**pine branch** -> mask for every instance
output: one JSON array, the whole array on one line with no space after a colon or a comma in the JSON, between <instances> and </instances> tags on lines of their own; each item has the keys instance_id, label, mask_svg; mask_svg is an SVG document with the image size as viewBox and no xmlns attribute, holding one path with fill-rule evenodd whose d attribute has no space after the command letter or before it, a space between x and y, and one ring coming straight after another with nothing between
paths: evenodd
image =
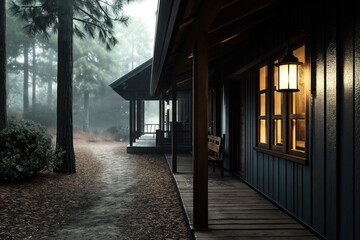
<instances>
[{"instance_id":1,"label":"pine branch","mask_svg":"<svg viewBox=\"0 0 360 240\"><path fill-rule=\"evenodd\" d=\"M95 0L95 1L104 14L109 18L112 19L108 14L103 8L100 2L98 1L100 0Z\"/></svg>"},{"instance_id":2,"label":"pine branch","mask_svg":"<svg viewBox=\"0 0 360 240\"><path fill-rule=\"evenodd\" d=\"M95 23L90 22L85 20L74 17L73 16L73 20L79 21L85 23L85 24L89 24L95 26L99 28L105 32L109 31L105 29L101 26Z\"/></svg>"},{"instance_id":3,"label":"pine branch","mask_svg":"<svg viewBox=\"0 0 360 240\"><path fill-rule=\"evenodd\" d=\"M97 19L92 15L81 8L80 8L76 6L76 8L82 12L86 15L88 16L92 19L97 22L99 22L99 20Z\"/></svg>"}]
</instances>

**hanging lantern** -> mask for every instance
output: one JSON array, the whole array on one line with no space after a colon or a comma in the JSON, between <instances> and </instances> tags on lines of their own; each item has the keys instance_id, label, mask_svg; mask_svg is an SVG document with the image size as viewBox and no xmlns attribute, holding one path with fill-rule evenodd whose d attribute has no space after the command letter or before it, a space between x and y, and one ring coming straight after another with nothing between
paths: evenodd
<instances>
[{"instance_id":1,"label":"hanging lantern","mask_svg":"<svg viewBox=\"0 0 360 240\"><path fill-rule=\"evenodd\" d=\"M170 110L170 106L169 102L167 102L166 109L169 110Z\"/></svg>"},{"instance_id":2,"label":"hanging lantern","mask_svg":"<svg viewBox=\"0 0 360 240\"><path fill-rule=\"evenodd\" d=\"M297 58L291 53L287 50L287 51L284 57L280 58L278 63L274 64L279 68L278 75L278 87L275 91L282 92L295 92L299 91L298 78L298 66L303 64L304 63L298 61L298 58Z\"/></svg>"}]
</instances>

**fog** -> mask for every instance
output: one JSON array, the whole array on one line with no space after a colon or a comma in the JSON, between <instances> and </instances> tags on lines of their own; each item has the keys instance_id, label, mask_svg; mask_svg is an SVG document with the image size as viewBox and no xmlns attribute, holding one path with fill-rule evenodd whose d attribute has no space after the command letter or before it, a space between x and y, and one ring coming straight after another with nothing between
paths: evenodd
<instances>
[{"instance_id":1,"label":"fog","mask_svg":"<svg viewBox=\"0 0 360 240\"><path fill-rule=\"evenodd\" d=\"M81 131L104 132L109 129L120 128L123 134L128 134L129 122L129 103L112 90L108 85L152 57L156 17L157 0L143 0L131 3L123 8L123 14L129 17L128 26L116 22L114 28L118 44L110 51L106 50L105 44L98 40L87 37L81 39L75 35L73 39L73 123L75 131ZM7 30L6 35L7 49L7 105L9 117L24 118L38 122L50 128L55 128L56 120L57 76L57 33L51 33L47 39L39 34L34 36L27 34L24 29L27 22L15 16L8 10L7 15ZM158 123L158 102L147 102L146 123ZM10 8L10 0L6 6Z\"/></svg>"}]
</instances>

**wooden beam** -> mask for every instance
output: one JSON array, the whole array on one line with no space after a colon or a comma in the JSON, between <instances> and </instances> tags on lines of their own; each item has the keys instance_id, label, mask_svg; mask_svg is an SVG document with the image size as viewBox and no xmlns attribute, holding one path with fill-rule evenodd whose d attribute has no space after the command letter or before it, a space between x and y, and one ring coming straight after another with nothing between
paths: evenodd
<instances>
[{"instance_id":1,"label":"wooden beam","mask_svg":"<svg viewBox=\"0 0 360 240\"><path fill-rule=\"evenodd\" d=\"M176 103L177 99L176 84L174 84L172 98L172 145L171 149L172 155L172 172L175 173L177 172L177 105Z\"/></svg>"},{"instance_id":2,"label":"wooden beam","mask_svg":"<svg viewBox=\"0 0 360 240\"><path fill-rule=\"evenodd\" d=\"M207 124L207 111L208 89L208 68L207 45L207 33L203 32L195 42L193 62L193 143L192 145L193 153L193 224L195 229L206 229L208 226L208 163L207 158L208 154L207 137L208 133Z\"/></svg>"},{"instance_id":3,"label":"wooden beam","mask_svg":"<svg viewBox=\"0 0 360 240\"><path fill-rule=\"evenodd\" d=\"M278 1L279 0L260 0L256 1L251 0L247 1L240 1L236 4L229 5L227 8L222 9L221 13L219 15L218 20L214 23L209 32L210 33L211 33L232 24L233 23L262 9Z\"/></svg>"},{"instance_id":4,"label":"wooden beam","mask_svg":"<svg viewBox=\"0 0 360 240\"><path fill-rule=\"evenodd\" d=\"M219 29L216 31L212 31L209 35L209 48L220 43L224 43L232 38L240 36L246 32L264 22L270 19L273 17L273 13L268 13L260 17L254 18L250 17L243 19L240 20L232 24Z\"/></svg>"},{"instance_id":5,"label":"wooden beam","mask_svg":"<svg viewBox=\"0 0 360 240\"><path fill-rule=\"evenodd\" d=\"M181 54L177 58L177 64L175 64L177 73L182 69L184 64L186 65L189 60L189 55L193 50L194 46L194 42L200 32L207 32L210 27L224 4L224 0L211 0L205 1L201 4L199 12L188 33L184 43L181 48L182 50Z\"/></svg>"}]
</instances>

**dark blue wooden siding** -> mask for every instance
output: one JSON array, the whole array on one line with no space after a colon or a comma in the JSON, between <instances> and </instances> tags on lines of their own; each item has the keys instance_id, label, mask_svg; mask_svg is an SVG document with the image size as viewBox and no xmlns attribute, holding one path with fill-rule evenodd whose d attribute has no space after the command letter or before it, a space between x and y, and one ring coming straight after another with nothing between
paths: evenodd
<instances>
[{"instance_id":1,"label":"dark blue wooden siding","mask_svg":"<svg viewBox=\"0 0 360 240\"><path fill-rule=\"evenodd\" d=\"M326 1L316 1L307 11L311 11L311 27L309 27L309 35L311 50L311 69L312 91L310 96L309 123L310 134L309 165L303 165L273 156L254 151L253 148L256 144L256 68L248 70L246 76L246 181L261 192L320 234L329 239L360 239L360 14L356 13L355 9L360 9L360 3L355 1L331 3ZM229 124L223 124L224 132L229 133ZM224 119L228 118L228 112L232 110L227 109L223 113ZM224 88L225 97L224 106L226 106L228 97Z\"/></svg>"}]
</instances>

